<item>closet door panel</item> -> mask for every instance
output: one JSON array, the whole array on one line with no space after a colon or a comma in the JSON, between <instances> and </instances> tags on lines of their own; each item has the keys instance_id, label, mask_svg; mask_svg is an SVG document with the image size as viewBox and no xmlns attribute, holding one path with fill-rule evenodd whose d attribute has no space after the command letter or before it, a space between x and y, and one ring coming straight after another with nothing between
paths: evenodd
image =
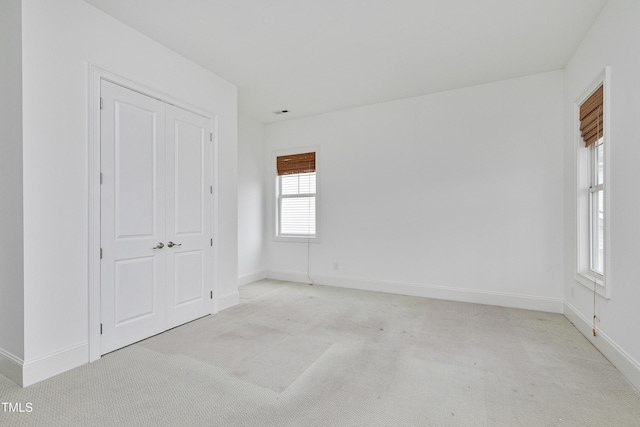
<instances>
[{"instance_id":1,"label":"closet door panel","mask_svg":"<svg viewBox=\"0 0 640 427\"><path fill-rule=\"evenodd\" d=\"M167 237L170 247L167 252L167 317L168 327L172 327L211 313L211 270L212 258L210 225L211 187L212 126L211 120L201 116L167 104L167 171L166 175L167 189Z\"/></svg>"},{"instance_id":2,"label":"closet door panel","mask_svg":"<svg viewBox=\"0 0 640 427\"><path fill-rule=\"evenodd\" d=\"M164 330L166 305L165 251L157 245L165 240L165 103L103 80L101 87L102 107L101 114L101 246L102 250L101 273L101 321L102 325L101 354L106 353L140 340Z\"/></svg>"}]
</instances>

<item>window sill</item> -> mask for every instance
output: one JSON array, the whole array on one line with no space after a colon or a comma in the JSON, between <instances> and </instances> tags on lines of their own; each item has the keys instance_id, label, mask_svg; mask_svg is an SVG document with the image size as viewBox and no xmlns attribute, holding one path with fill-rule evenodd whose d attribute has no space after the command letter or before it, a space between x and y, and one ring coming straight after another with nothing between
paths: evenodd
<instances>
[{"instance_id":1,"label":"window sill","mask_svg":"<svg viewBox=\"0 0 640 427\"><path fill-rule=\"evenodd\" d=\"M575 274L575 281L581 284L591 291L593 291L594 287L594 277L581 272ZM596 278L596 293L600 296L606 299L610 299L610 293L608 288L604 284L602 278Z\"/></svg>"},{"instance_id":2,"label":"window sill","mask_svg":"<svg viewBox=\"0 0 640 427\"><path fill-rule=\"evenodd\" d=\"M317 237L312 237L310 238L306 236L274 236L273 241L279 242L283 242L312 243L319 243L320 239L316 236Z\"/></svg>"}]
</instances>

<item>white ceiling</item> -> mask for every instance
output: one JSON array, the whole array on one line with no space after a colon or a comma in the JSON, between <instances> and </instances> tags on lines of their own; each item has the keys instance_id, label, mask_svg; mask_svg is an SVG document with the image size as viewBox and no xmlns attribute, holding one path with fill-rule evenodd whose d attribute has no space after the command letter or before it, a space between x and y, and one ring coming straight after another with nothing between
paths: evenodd
<instances>
[{"instance_id":1,"label":"white ceiling","mask_svg":"<svg viewBox=\"0 0 640 427\"><path fill-rule=\"evenodd\" d=\"M265 123L523 76L563 68L607 0L84 0L238 86L239 110ZM275 116L272 111L288 109L289 113Z\"/></svg>"}]
</instances>

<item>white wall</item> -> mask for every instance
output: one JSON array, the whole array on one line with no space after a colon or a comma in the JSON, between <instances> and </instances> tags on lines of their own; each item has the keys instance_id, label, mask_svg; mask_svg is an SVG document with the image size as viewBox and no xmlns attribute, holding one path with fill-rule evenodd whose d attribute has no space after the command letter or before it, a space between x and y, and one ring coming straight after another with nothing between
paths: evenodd
<instances>
[{"instance_id":1,"label":"white wall","mask_svg":"<svg viewBox=\"0 0 640 427\"><path fill-rule=\"evenodd\" d=\"M264 252L264 238L265 234L264 225L265 198L264 193L264 160L265 154L263 137L264 133L264 125L256 120L243 115L239 115L238 126L238 279L240 285L252 282L266 277L266 266Z\"/></svg>"},{"instance_id":2,"label":"white wall","mask_svg":"<svg viewBox=\"0 0 640 427\"><path fill-rule=\"evenodd\" d=\"M320 243L310 244L311 276L317 283L562 312L563 265L563 150L563 75L560 71L266 125L267 163L273 150L312 145L320 146L319 177L320 193L319 222ZM306 243L277 242L267 238L269 277L306 281L307 258ZM274 202L273 185L268 185L267 218L269 236L273 235ZM265 182L273 183L273 166L266 164Z\"/></svg>"},{"instance_id":3,"label":"white wall","mask_svg":"<svg viewBox=\"0 0 640 427\"><path fill-rule=\"evenodd\" d=\"M565 282L566 314L583 332L632 382L636 387L640 389L640 311L638 307L640 292L637 264L640 253L640 228L637 223L640 216L640 200L636 186L640 180L640 138L638 134L638 119L640 115L640 57L637 53L640 36L640 2L633 0L610 0L565 68L565 76ZM610 203L610 229L606 235L610 243L610 270L606 274L612 297L608 300L598 296L596 302L598 338L591 335L591 323L593 316L593 292L574 280L575 267L576 215L575 190L576 186L575 149L577 143L574 132L574 104L607 65L611 65L610 96L610 138L606 143L610 145L610 192L607 196Z\"/></svg>"},{"instance_id":4,"label":"white wall","mask_svg":"<svg viewBox=\"0 0 640 427\"><path fill-rule=\"evenodd\" d=\"M238 302L237 285L237 122L236 87L151 40L80 0L23 0L24 210L25 309L24 376L25 385L87 362L88 318L88 207L89 154L88 122L89 64L94 65L218 116L219 125L217 162L218 222L214 227L219 256L217 274L221 309Z\"/></svg>"},{"instance_id":5,"label":"white wall","mask_svg":"<svg viewBox=\"0 0 640 427\"><path fill-rule=\"evenodd\" d=\"M0 329L0 371L16 381L18 374L17 369L24 356L24 324L23 313L24 301L23 284L24 280L23 267L23 207L22 188L23 184L22 149L22 99L21 6L20 0L3 0L0 4L0 26L4 35L0 39L0 122L2 138L0 142L0 243Z\"/></svg>"}]
</instances>

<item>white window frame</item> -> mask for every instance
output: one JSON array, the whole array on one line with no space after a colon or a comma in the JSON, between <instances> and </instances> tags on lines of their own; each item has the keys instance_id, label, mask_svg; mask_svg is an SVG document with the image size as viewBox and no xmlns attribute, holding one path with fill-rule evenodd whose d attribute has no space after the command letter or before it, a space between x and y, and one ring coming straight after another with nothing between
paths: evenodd
<instances>
[{"instance_id":1,"label":"white window frame","mask_svg":"<svg viewBox=\"0 0 640 427\"><path fill-rule=\"evenodd\" d=\"M604 136L596 141L588 148L589 152L590 173L589 200L588 205L590 226L589 227L589 235L590 271L602 282L603 278L604 268L598 269L594 266L600 263L600 242L594 243L595 240L604 240L604 235L601 236L599 232L599 219L600 211L604 211L597 193L602 192L604 200L604 178L602 183L597 182L600 177L599 170L599 149L601 146L604 152Z\"/></svg>"},{"instance_id":2,"label":"white window frame","mask_svg":"<svg viewBox=\"0 0 640 427\"><path fill-rule=\"evenodd\" d=\"M320 223L319 219L320 193L320 151L318 146L306 147L282 150L274 151L271 157L272 173L275 198L274 203L275 209L274 216L275 220L273 225L274 227L273 240L285 242L309 242L316 243L320 241ZM278 175L276 166L277 162L277 157L281 156L307 153L315 151L315 178L316 182L315 203L315 235L292 235L280 233L280 213L282 196L280 194L280 180ZM294 197L305 197L305 194L293 196Z\"/></svg>"},{"instance_id":3,"label":"white window frame","mask_svg":"<svg viewBox=\"0 0 640 427\"><path fill-rule=\"evenodd\" d=\"M595 281L597 294L610 299L611 289L610 250L610 186L610 149L611 145L609 119L610 68L606 67L604 71L575 102L574 107L575 128L576 192L576 240L575 280L593 291ZM595 150L600 141L596 141L591 147L585 147L580 132L579 107L601 84L604 88L603 103L603 135L602 142L604 151L603 178L603 185L593 185L597 166L595 162ZM599 188L603 190L604 219L603 270L602 275L592 269L593 254L591 241L595 225L591 220L593 207L590 200L592 195L596 193Z\"/></svg>"}]
</instances>

